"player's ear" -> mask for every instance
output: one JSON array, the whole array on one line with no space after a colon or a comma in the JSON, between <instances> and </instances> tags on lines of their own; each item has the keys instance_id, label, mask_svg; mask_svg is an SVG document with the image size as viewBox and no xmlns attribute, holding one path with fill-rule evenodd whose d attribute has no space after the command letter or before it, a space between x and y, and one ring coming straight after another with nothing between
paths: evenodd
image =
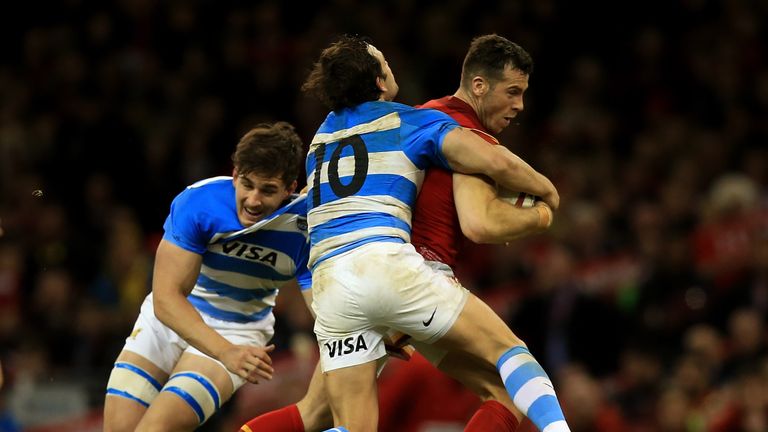
<instances>
[{"instance_id":1,"label":"player's ear","mask_svg":"<svg viewBox=\"0 0 768 432\"><path fill-rule=\"evenodd\" d=\"M484 77L480 76L475 76L472 80L471 85L471 89L473 94L478 97L482 96L488 91L489 87L489 83Z\"/></svg>"},{"instance_id":2,"label":"player's ear","mask_svg":"<svg viewBox=\"0 0 768 432\"><path fill-rule=\"evenodd\" d=\"M294 192L297 186L297 180L295 180L286 188L289 194L295 193Z\"/></svg>"},{"instance_id":3,"label":"player's ear","mask_svg":"<svg viewBox=\"0 0 768 432\"><path fill-rule=\"evenodd\" d=\"M235 184L238 176L238 173L237 168L233 168L232 175L233 180L233 184Z\"/></svg>"},{"instance_id":4,"label":"player's ear","mask_svg":"<svg viewBox=\"0 0 768 432\"><path fill-rule=\"evenodd\" d=\"M389 91L389 87L387 87L387 81L386 77L376 77L376 85L382 93L385 93Z\"/></svg>"}]
</instances>

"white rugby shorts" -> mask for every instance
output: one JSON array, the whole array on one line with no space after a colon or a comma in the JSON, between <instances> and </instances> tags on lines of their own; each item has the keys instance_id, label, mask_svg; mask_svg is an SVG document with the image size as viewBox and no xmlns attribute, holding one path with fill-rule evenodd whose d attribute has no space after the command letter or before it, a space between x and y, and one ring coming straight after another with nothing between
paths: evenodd
<instances>
[{"instance_id":1,"label":"white rugby shorts","mask_svg":"<svg viewBox=\"0 0 768 432\"><path fill-rule=\"evenodd\" d=\"M440 339L452 326L463 309L469 294L450 273L429 266L411 244L378 242L368 244L322 262L313 270L313 308L316 314L315 330L320 348L321 368L326 371L357 365L376 360L386 355L383 338L390 328L412 336L415 341L431 344Z\"/></svg>"},{"instance_id":2,"label":"white rugby shorts","mask_svg":"<svg viewBox=\"0 0 768 432\"><path fill-rule=\"evenodd\" d=\"M143 356L165 372L170 374L184 352L208 358L221 365L229 373L235 391L244 384L245 380L227 370L223 363L203 353L190 345L176 333L157 319L154 312L151 292L143 302L139 316L131 333L127 338L123 349ZM233 344L264 347L274 334L274 315L270 313L267 317L260 321L249 323L240 323L218 320L203 313L199 313L205 323Z\"/></svg>"}]
</instances>

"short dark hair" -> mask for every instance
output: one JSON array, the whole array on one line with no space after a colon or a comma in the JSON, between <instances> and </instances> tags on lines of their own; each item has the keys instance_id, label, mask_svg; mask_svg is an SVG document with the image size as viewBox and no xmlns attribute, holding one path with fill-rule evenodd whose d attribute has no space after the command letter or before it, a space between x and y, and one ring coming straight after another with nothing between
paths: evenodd
<instances>
[{"instance_id":1,"label":"short dark hair","mask_svg":"<svg viewBox=\"0 0 768 432\"><path fill-rule=\"evenodd\" d=\"M501 36L494 34L490 34L473 38L463 63L461 85L468 86L473 76L483 76L493 83L501 79L506 66L520 71L526 75L530 75L533 70L533 61L528 52L518 45Z\"/></svg>"},{"instance_id":2,"label":"short dark hair","mask_svg":"<svg viewBox=\"0 0 768 432\"><path fill-rule=\"evenodd\" d=\"M378 100L382 92L376 84L376 79L383 76L383 71L379 60L368 51L369 43L365 37L345 35L322 51L319 59L314 65L308 77L301 87L302 91L314 94L325 105L334 111L355 106L368 101Z\"/></svg>"},{"instance_id":3,"label":"short dark hair","mask_svg":"<svg viewBox=\"0 0 768 432\"><path fill-rule=\"evenodd\" d=\"M303 144L292 125L286 122L277 122L272 124L268 123L259 124L246 133L240 140L232 157L233 164L239 175L247 175L251 173L269 177L280 177L287 187L297 179L303 160Z\"/></svg>"}]
</instances>

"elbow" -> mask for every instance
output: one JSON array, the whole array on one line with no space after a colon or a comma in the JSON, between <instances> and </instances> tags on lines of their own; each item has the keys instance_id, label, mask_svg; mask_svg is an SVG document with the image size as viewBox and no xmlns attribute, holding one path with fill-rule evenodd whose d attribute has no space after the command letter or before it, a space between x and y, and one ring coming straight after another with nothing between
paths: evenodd
<instances>
[{"instance_id":1,"label":"elbow","mask_svg":"<svg viewBox=\"0 0 768 432\"><path fill-rule=\"evenodd\" d=\"M474 243L481 244L492 243L493 238L486 225L477 221L466 221L461 224L462 234Z\"/></svg>"},{"instance_id":2,"label":"elbow","mask_svg":"<svg viewBox=\"0 0 768 432\"><path fill-rule=\"evenodd\" d=\"M511 177L519 170L519 166L516 160L509 158L499 157L493 159L489 167L490 171L488 175L498 182L506 178Z\"/></svg>"},{"instance_id":3,"label":"elbow","mask_svg":"<svg viewBox=\"0 0 768 432\"><path fill-rule=\"evenodd\" d=\"M169 303L166 298L153 292L152 296L153 300L153 311L157 319L162 323L166 325L170 316L170 307Z\"/></svg>"}]
</instances>

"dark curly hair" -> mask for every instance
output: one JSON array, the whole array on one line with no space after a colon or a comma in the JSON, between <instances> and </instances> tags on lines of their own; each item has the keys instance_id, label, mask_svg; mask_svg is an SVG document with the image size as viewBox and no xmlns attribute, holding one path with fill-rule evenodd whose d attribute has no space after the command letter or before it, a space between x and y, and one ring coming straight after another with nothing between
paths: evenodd
<instances>
[{"instance_id":1,"label":"dark curly hair","mask_svg":"<svg viewBox=\"0 0 768 432\"><path fill-rule=\"evenodd\" d=\"M334 111L355 106L368 101L376 100L381 96L381 91L376 84L376 79L383 76L383 71L379 60L368 51L369 43L367 38L356 36L345 35L322 51L319 59L314 65L308 77L302 86L302 91L313 94L325 105Z\"/></svg>"},{"instance_id":2,"label":"dark curly hair","mask_svg":"<svg viewBox=\"0 0 768 432\"><path fill-rule=\"evenodd\" d=\"M259 124L245 134L240 140L232 157L233 164L240 175L247 175L253 173L268 177L280 177L287 186L297 179L303 162L303 144L292 125L286 122L277 122L273 124L265 123Z\"/></svg>"},{"instance_id":3,"label":"dark curly hair","mask_svg":"<svg viewBox=\"0 0 768 432\"><path fill-rule=\"evenodd\" d=\"M462 70L461 86L469 86L473 76L484 76L493 84L501 80L505 67L509 66L513 69L520 71L529 76L533 70L533 61L530 55L523 48L503 37L495 34L490 34L477 37L473 39L464 60Z\"/></svg>"}]
</instances>

